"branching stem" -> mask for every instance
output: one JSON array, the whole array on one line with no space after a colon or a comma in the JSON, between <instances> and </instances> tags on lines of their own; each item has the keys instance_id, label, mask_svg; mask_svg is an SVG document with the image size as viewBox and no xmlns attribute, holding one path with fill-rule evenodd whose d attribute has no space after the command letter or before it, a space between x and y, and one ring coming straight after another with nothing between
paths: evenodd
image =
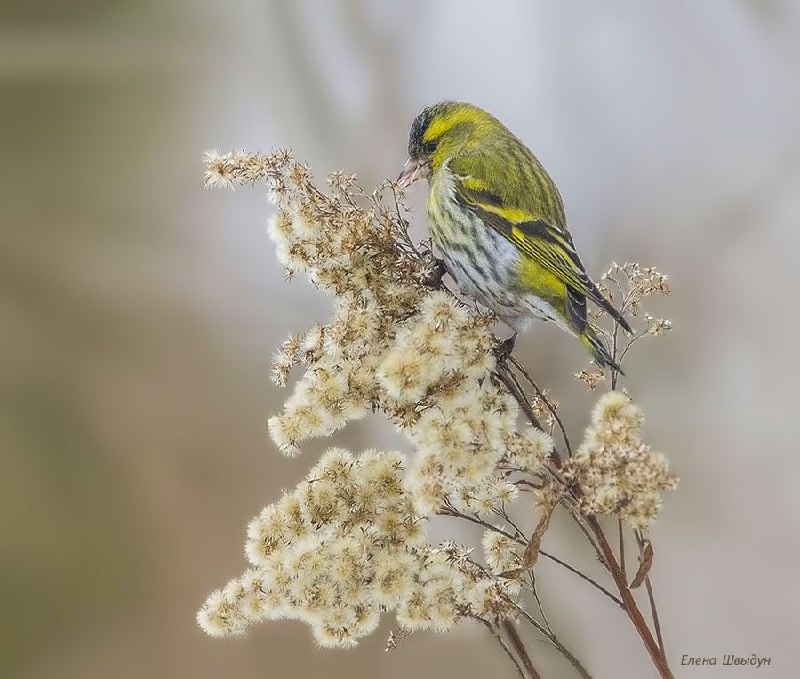
<instances>
[{"instance_id":1,"label":"branching stem","mask_svg":"<svg viewBox=\"0 0 800 679\"><path fill-rule=\"evenodd\" d=\"M546 406L560 429L568 455L571 457L573 453L571 444L562 420L559 415L556 408L548 398L544 392L532 378L528 371L524 367L512 354L509 359L517 369L533 388L537 396Z\"/></svg>"},{"instance_id":2,"label":"branching stem","mask_svg":"<svg viewBox=\"0 0 800 679\"><path fill-rule=\"evenodd\" d=\"M651 581L648 573L645 578L645 584L650 605L654 628L656 635L662 654L666 655L665 645L662 636L657 608ZM636 539L640 550L640 554L643 554L644 546L645 542L641 531L636 531Z\"/></svg>"},{"instance_id":3,"label":"branching stem","mask_svg":"<svg viewBox=\"0 0 800 679\"><path fill-rule=\"evenodd\" d=\"M527 546L527 540L471 515L460 512L448 504L445 508L439 510L439 514L463 519L493 531L510 539L522 546ZM542 556L568 570L587 582L613 601L617 605L624 608L622 601L601 585L589 576L558 557L540 548L539 552Z\"/></svg>"},{"instance_id":4,"label":"branching stem","mask_svg":"<svg viewBox=\"0 0 800 679\"><path fill-rule=\"evenodd\" d=\"M486 626L489 631L499 644L503 650L510 659L519 675L523 679L527 679L522 666L504 640L496 628L488 621L481 618L476 619Z\"/></svg>"},{"instance_id":5,"label":"branching stem","mask_svg":"<svg viewBox=\"0 0 800 679\"><path fill-rule=\"evenodd\" d=\"M533 665L532 661L525 648L524 644L517 631L513 621L509 620L503 620L501 624L509 638L517 654L520 658L527 674L530 679L540 679L540 675Z\"/></svg>"},{"instance_id":6,"label":"branching stem","mask_svg":"<svg viewBox=\"0 0 800 679\"><path fill-rule=\"evenodd\" d=\"M576 657L569 652L560 642L554 633L546 628L521 607L513 604L517 612L541 633L572 665L584 679L592 679L591 676Z\"/></svg>"},{"instance_id":7,"label":"branching stem","mask_svg":"<svg viewBox=\"0 0 800 679\"><path fill-rule=\"evenodd\" d=\"M587 521L595 536L606 561L607 566L616 585L623 603L624 609L642 641L662 679L674 679L665 656L654 638L634 598L623 573L616 560L611 547L599 522L595 516L589 516Z\"/></svg>"},{"instance_id":8,"label":"branching stem","mask_svg":"<svg viewBox=\"0 0 800 679\"><path fill-rule=\"evenodd\" d=\"M595 516L583 514L579 506L575 488L570 490L563 500L578 525L595 548L600 560L612 576L619 594L619 599L597 583L593 584L623 608L642 641L662 679L673 679L663 647L651 585L648 589L658 642L654 637L641 612L629 587L624 569L624 547L620 531L621 560L619 563L601 525ZM503 364L495 373L507 388L534 425L541 427L519 383L507 367ZM561 458L555 450L550 460L557 468L548 470L557 480L560 476ZM616 375L612 375L612 387L616 386ZM518 365L517 361L512 356L511 361ZM565 489L570 487L564 483Z\"/></svg>"}]
</instances>

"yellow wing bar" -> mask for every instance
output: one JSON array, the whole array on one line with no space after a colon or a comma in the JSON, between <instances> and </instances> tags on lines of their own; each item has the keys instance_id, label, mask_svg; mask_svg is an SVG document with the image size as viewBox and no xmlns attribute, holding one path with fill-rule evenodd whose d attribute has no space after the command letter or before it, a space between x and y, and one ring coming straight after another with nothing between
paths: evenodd
<instances>
[{"instance_id":1,"label":"yellow wing bar","mask_svg":"<svg viewBox=\"0 0 800 679\"><path fill-rule=\"evenodd\" d=\"M610 314L626 331L631 332L631 328L625 319L608 301L589 277L575 249L569 233L544 221L519 208L504 205L501 197L483 188L471 177L456 177L456 200L464 207L472 211L486 224L508 239L518 249L560 280L574 292L586 296Z\"/></svg>"}]
</instances>

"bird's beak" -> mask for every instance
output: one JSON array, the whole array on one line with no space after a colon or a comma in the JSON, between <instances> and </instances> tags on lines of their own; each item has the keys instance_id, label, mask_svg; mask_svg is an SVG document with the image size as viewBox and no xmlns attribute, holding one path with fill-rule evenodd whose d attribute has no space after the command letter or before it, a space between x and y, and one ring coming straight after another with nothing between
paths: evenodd
<instances>
[{"instance_id":1,"label":"bird's beak","mask_svg":"<svg viewBox=\"0 0 800 679\"><path fill-rule=\"evenodd\" d=\"M397 182L400 187L404 189L408 187L416 181L427 177L429 173L429 168L428 164L421 161L408 158L404 165L403 169L397 178Z\"/></svg>"}]
</instances>

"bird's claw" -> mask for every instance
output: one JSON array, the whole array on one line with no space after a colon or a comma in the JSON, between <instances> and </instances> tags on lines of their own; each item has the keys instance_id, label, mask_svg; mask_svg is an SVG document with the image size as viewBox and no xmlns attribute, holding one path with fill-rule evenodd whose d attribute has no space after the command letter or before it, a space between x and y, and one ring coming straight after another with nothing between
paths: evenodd
<instances>
[{"instance_id":1,"label":"bird's claw","mask_svg":"<svg viewBox=\"0 0 800 679\"><path fill-rule=\"evenodd\" d=\"M445 261L439 258L434 258L434 265L432 269L429 273L425 281L427 286L433 288L438 288L441 284L444 277L447 272Z\"/></svg>"},{"instance_id":2,"label":"bird's claw","mask_svg":"<svg viewBox=\"0 0 800 679\"><path fill-rule=\"evenodd\" d=\"M495 356L498 362L503 362L510 356L514 349L517 337L517 333L514 333L513 335L497 344L494 349Z\"/></svg>"}]
</instances>

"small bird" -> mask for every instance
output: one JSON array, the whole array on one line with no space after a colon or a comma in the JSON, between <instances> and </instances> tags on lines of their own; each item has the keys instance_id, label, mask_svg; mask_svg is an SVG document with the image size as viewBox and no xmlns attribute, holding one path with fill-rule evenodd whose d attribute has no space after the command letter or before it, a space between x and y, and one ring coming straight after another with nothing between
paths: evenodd
<instances>
[{"instance_id":1,"label":"small bird","mask_svg":"<svg viewBox=\"0 0 800 679\"><path fill-rule=\"evenodd\" d=\"M607 312L628 332L632 330L622 315L609 303L586 272L568 231L562 199L553 181L531 151L496 118L474 105L446 100L424 109L412 123L408 146L409 157L397 181L403 189L422 177L429 180L427 211L432 240L440 252L446 268L461 291L495 312L514 332L507 345L512 348L517 333L527 327L534 317L552 322L581 341L599 365L620 369L587 319L587 298Z\"/></svg>"}]
</instances>

